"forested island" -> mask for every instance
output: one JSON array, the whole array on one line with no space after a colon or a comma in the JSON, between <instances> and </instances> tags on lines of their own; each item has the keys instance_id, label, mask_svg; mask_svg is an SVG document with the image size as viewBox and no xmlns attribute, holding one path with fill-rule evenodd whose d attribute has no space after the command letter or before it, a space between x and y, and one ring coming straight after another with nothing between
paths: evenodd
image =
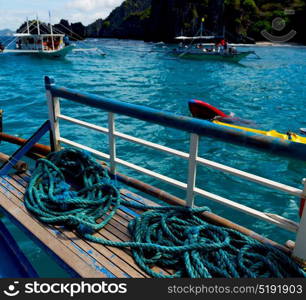
<instances>
[{"instance_id":1,"label":"forested island","mask_svg":"<svg viewBox=\"0 0 306 300\"><path fill-rule=\"evenodd\" d=\"M228 40L234 42L247 43L264 40L261 32L265 30L276 36L282 36L294 29L297 33L291 41L306 44L306 36L304 32L306 25L306 0L280 0L276 1L256 0L126 0L105 19L99 19L85 27L82 23L70 24L67 20L63 20L54 27L68 34L70 30L76 33L75 38L79 36L83 38L115 38L138 39L149 41L159 41L172 42L175 36L182 35L193 36L199 31L201 20L205 19L204 26L205 34L225 35ZM284 24L277 29L272 25L275 18L280 18ZM25 24L18 31L24 30Z\"/></svg>"}]
</instances>

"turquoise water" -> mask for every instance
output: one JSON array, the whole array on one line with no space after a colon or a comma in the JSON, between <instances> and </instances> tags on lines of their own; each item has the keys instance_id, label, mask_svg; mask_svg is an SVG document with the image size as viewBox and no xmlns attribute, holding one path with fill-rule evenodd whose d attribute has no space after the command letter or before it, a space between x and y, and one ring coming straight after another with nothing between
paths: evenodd
<instances>
[{"instance_id":1,"label":"turquoise water","mask_svg":"<svg viewBox=\"0 0 306 300\"><path fill-rule=\"evenodd\" d=\"M148 106L189 116L187 101L191 98L202 99L227 112L233 112L237 116L254 121L262 129L275 129L285 132L289 130L298 132L299 128L306 127L305 109L306 93L306 47L255 47L250 49L255 50L261 59L250 57L238 64L175 59L167 54L168 49L149 43L139 41L117 40L88 40L86 47L97 47L108 53L104 59L95 53L76 52L62 60L50 60L24 56L0 56L0 77L1 81L0 106L4 111L4 132L26 138L47 118L47 111L43 83L43 75L53 76L58 84L83 91L115 99ZM201 156L262 176L301 188L301 181L306 172L305 162L275 156L202 138L200 150ZM216 193L265 212L275 213L297 221L299 201L294 197L288 196L203 167L199 167L197 185L211 192ZM122 141L118 141L118 156L131 162L186 182L187 163L180 159ZM184 151L188 150L189 140L185 133L118 116L117 121L117 130ZM279 242L294 239L294 235L270 225L216 204L208 200L197 199L197 204L208 205L215 212ZM44 253L6 220L7 224L17 237L21 246L39 269L41 276L64 274ZM61 128L62 136L90 146L102 151L107 150L107 139L102 135L64 122ZM106 126L106 113L63 101L63 110L65 114ZM120 170L179 196L184 197L182 192L172 187L125 169ZM2 142L1 151L10 153L16 148Z\"/></svg>"}]
</instances>

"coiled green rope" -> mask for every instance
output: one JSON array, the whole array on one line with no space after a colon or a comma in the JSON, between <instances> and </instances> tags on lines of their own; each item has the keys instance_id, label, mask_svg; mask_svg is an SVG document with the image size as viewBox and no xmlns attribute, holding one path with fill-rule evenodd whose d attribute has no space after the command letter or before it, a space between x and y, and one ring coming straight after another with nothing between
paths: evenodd
<instances>
[{"instance_id":1,"label":"coiled green rope","mask_svg":"<svg viewBox=\"0 0 306 300\"><path fill-rule=\"evenodd\" d=\"M206 207L192 209L180 206L151 207L129 202L121 199L119 190L115 183L110 180L107 170L86 153L75 149L66 149L59 152L50 154L47 159L38 160L25 196L25 207L42 222L55 225L63 225L77 232L87 240L109 246L120 247L129 247L137 264L146 272L153 277L179 277L202 278L225 277L229 278L248 277L305 277L305 273L292 259L279 250L269 245L262 244L236 231L226 228L211 225L200 218L199 213L210 209ZM120 206L132 207L146 211L131 221L128 226L131 237L131 242L116 242L97 237L94 233L104 227L110 220ZM165 275L154 271L150 268L155 265L174 270L174 275Z\"/></svg>"}]
</instances>

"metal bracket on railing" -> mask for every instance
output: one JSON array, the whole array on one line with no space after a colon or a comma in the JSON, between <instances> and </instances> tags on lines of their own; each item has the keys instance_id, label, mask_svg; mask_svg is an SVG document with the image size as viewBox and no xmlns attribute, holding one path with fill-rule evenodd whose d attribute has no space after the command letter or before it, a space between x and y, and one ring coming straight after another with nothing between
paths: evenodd
<instances>
[{"instance_id":1,"label":"metal bracket on railing","mask_svg":"<svg viewBox=\"0 0 306 300\"><path fill-rule=\"evenodd\" d=\"M46 121L31 137L31 138L27 140L27 142L18 149L0 169L0 176L8 175L7 174L11 168L16 165L16 164L26 153L30 151L30 150L41 138L43 136L51 129L49 121Z\"/></svg>"}]
</instances>

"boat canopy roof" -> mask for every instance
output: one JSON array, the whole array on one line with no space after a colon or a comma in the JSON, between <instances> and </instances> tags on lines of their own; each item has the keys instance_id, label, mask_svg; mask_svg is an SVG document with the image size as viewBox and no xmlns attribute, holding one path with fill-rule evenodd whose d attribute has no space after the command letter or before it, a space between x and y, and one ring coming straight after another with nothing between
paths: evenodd
<instances>
[{"instance_id":1,"label":"boat canopy roof","mask_svg":"<svg viewBox=\"0 0 306 300\"><path fill-rule=\"evenodd\" d=\"M49 37L53 36L58 37L63 37L66 35L62 34L35 34L21 33L17 33L13 35L16 37Z\"/></svg>"},{"instance_id":2,"label":"boat canopy roof","mask_svg":"<svg viewBox=\"0 0 306 300\"><path fill-rule=\"evenodd\" d=\"M222 36L197 36L191 37L183 36L179 36L174 39L179 40L205 40L216 39L225 38Z\"/></svg>"}]
</instances>

